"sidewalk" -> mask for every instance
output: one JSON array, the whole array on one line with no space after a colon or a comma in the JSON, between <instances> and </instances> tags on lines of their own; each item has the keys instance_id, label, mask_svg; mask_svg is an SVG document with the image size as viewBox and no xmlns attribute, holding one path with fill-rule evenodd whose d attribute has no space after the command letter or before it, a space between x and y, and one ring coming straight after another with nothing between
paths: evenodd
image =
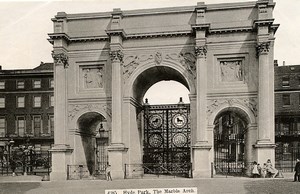
<instances>
[{"instance_id":1,"label":"sidewalk","mask_svg":"<svg viewBox=\"0 0 300 194\"><path fill-rule=\"evenodd\" d=\"M8 176L0 176L0 183L3 182L41 182L43 177L34 175L30 175L24 176L25 175L14 176L10 175Z\"/></svg>"},{"instance_id":2,"label":"sidewalk","mask_svg":"<svg viewBox=\"0 0 300 194\"><path fill-rule=\"evenodd\" d=\"M160 179L131 179L107 181L103 180L80 180L58 181L41 181L42 177L27 175L29 176L5 177L0 177L0 194L12 193L23 194L23 193L30 194L50 193L53 194L104 194L105 190L118 189L139 189L162 188L197 188L199 194L232 193L234 194L253 193L296 193L300 190L300 182L293 182L293 173L284 173L284 178L258 178L234 177L191 179L180 178Z\"/></svg>"}]
</instances>

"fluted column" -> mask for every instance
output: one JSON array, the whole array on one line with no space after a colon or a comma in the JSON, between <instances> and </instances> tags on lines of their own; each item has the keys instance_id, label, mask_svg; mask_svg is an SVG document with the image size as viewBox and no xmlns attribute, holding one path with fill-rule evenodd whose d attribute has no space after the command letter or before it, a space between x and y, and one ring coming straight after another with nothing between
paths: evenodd
<instances>
[{"instance_id":1,"label":"fluted column","mask_svg":"<svg viewBox=\"0 0 300 194\"><path fill-rule=\"evenodd\" d=\"M207 92L207 73L206 52L207 54L206 46L195 46L195 51L197 58L196 72L197 72L197 101L196 99L197 105L197 130L196 145L208 144L207 138L207 134L206 130L207 126L207 115L206 117L207 102L206 98Z\"/></svg>"},{"instance_id":2,"label":"fluted column","mask_svg":"<svg viewBox=\"0 0 300 194\"><path fill-rule=\"evenodd\" d=\"M52 156L52 171L50 176L51 180L66 180L67 176L68 153L69 155L72 150L67 143L67 131L66 127L67 125L66 121L67 91L67 76L68 60L68 56L63 52L53 52L52 56L54 60L54 78L55 82L54 93L55 97L54 116L54 145L51 150Z\"/></svg>"},{"instance_id":3,"label":"fluted column","mask_svg":"<svg viewBox=\"0 0 300 194\"><path fill-rule=\"evenodd\" d=\"M258 92L259 104L258 109L259 107L258 114L259 117L258 122L258 130L259 128L258 137L258 143L270 143L271 138L270 136L271 128L270 130L271 124L271 119L275 119L270 114L269 110L272 109L269 102L272 98L273 93L270 93L269 87L273 84L274 84L269 75L269 49L270 43L268 42L262 42L257 45L257 54L259 58L259 87Z\"/></svg>"},{"instance_id":4,"label":"fluted column","mask_svg":"<svg viewBox=\"0 0 300 194\"><path fill-rule=\"evenodd\" d=\"M54 60L54 66L55 64L54 73L54 78L55 82L54 93L55 102L54 111L54 121L55 119L54 127L55 133L54 131L54 136L55 144L65 144L66 142L66 137L65 128L66 124L65 121L66 107L66 103L67 95L66 97L67 76L68 60L68 56L64 53L52 53L52 56Z\"/></svg>"},{"instance_id":5,"label":"fluted column","mask_svg":"<svg viewBox=\"0 0 300 194\"><path fill-rule=\"evenodd\" d=\"M207 131L207 117L206 113L207 107L207 101L206 97L207 93L207 73L206 52L207 54L206 46L202 44L201 46L195 46L195 53L197 57L197 67L196 65L197 76L196 85L197 83L196 110L196 142L193 146L193 159L194 157L193 164L193 177L197 178L202 177L210 177L210 159L209 154L212 146L208 144Z\"/></svg>"},{"instance_id":6,"label":"fluted column","mask_svg":"<svg viewBox=\"0 0 300 194\"><path fill-rule=\"evenodd\" d=\"M124 145L122 141L122 85L121 66L123 62L123 54L121 50L114 50L110 52L112 71L112 124L111 139L111 143L108 148L109 154L109 162L112 168L111 171L112 176L116 179L124 178L123 165L123 152L127 150Z\"/></svg>"},{"instance_id":7,"label":"fluted column","mask_svg":"<svg viewBox=\"0 0 300 194\"><path fill-rule=\"evenodd\" d=\"M121 129L122 125L122 120L121 116L122 110L122 88L121 84L122 84L121 68L121 64L123 61L123 54L121 50L116 50L118 51L111 51L110 54L112 65L112 138L111 143L114 144L121 144L122 142L122 133Z\"/></svg>"}]
</instances>

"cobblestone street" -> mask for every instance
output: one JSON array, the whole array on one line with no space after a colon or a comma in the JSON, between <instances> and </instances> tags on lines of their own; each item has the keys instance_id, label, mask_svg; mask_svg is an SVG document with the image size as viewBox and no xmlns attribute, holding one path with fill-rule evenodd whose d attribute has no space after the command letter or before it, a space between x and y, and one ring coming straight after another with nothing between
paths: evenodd
<instances>
[{"instance_id":1,"label":"cobblestone street","mask_svg":"<svg viewBox=\"0 0 300 194\"><path fill-rule=\"evenodd\" d=\"M55 182L44 182L40 181L30 182L24 182L20 181L16 182L10 181L5 182L1 178L0 189L0 194L14 193L18 194L22 193L33 194L49 193L54 194L72 194L103 194L106 189L123 189L152 188L168 188L191 187L197 187L199 193L240 193L299 193L300 187L300 183L294 182L291 176L286 178L268 179L235 178L224 178L202 179L181 179L177 178L173 179L144 179L122 180L115 180L111 182L96 180L67 181Z\"/></svg>"}]
</instances>

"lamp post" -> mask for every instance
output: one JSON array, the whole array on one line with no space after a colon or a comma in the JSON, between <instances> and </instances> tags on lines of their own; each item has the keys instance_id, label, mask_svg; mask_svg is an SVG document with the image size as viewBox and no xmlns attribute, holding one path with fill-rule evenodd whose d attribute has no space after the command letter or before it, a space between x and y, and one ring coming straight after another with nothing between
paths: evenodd
<instances>
[{"instance_id":1,"label":"lamp post","mask_svg":"<svg viewBox=\"0 0 300 194\"><path fill-rule=\"evenodd\" d=\"M7 156L8 156L7 159L7 176L8 174L8 169L10 165L11 167L11 146L15 143L13 139L12 139L8 141L7 144L7 151L8 149ZM13 173L13 177L15 175L14 170L16 170L12 168Z\"/></svg>"},{"instance_id":2,"label":"lamp post","mask_svg":"<svg viewBox=\"0 0 300 194\"><path fill-rule=\"evenodd\" d=\"M96 174L105 170L106 165L108 161L107 162L107 157L105 152L105 148L106 142L108 142L109 135L109 131L105 130L102 123L100 123L100 125L96 132L95 138L96 140L96 153L95 151L96 157ZM98 158L99 156L100 160L98 160Z\"/></svg>"},{"instance_id":3,"label":"lamp post","mask_svg":"<svg viewBox=\"0 0 300 194\"><path fill-rule=\"evenodd\" d=\"M26 176L29 170L28 167L28 163L30 166L30 172L32 172L32 156L33 146L29 144L30 140L29 137L27 137L25 145L22 146L23 154L23 172L24 176Z\"/></svg>"}]
</instances>

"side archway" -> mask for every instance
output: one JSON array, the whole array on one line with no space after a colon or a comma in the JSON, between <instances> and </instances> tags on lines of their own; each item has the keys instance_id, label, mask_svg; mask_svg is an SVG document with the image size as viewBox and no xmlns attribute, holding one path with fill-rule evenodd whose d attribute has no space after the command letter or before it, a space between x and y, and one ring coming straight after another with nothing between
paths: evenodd
<instances>
[{"instance_id":1,"label":"side archway","mask_svg":"<svg viewBox=\"0 0 300 194\"><path fill-rule=\"evenodd\" d=\"M252 152L251 144L252 146L251 137L250 126L252 126L255 121L255 117L250 117L249 112L246 112L244 106L243 109L236 105L231 105L223 108L214 114L213 129L213 147L214 153L213 153L215 172L218 174L228 174L240 176L244 175L251 159L248 154Z\"/></svg>"},{"instance_id":2,"label":"side archway","mask_svg":"<svg viewBox=\"0 0 300 194\"><path fill-rule=\"evenodd\" d=\"M106 131L105 129L107 126L107 121L105 117L99 113L97 112L88 112L83 114L77 119L78 130L77 132L80 137L81 146L77 147L82 147L82 151L80 151L80 149L77 150L78 154L84 154L84 160L85 158L84 165L85 163L90 174L91 175L95 173L98 170L99 166L98 162L99 160L104 161L102 160L108 161L106 158L108 157L107 153L102 156L103 155L100 156L97 151L98 151L98 135L100 138L100 134L102 131L102 133ZM108 135L106 135L105 139L107 142L106 146L108 146Z\"/></svg>"}]
</instances>

